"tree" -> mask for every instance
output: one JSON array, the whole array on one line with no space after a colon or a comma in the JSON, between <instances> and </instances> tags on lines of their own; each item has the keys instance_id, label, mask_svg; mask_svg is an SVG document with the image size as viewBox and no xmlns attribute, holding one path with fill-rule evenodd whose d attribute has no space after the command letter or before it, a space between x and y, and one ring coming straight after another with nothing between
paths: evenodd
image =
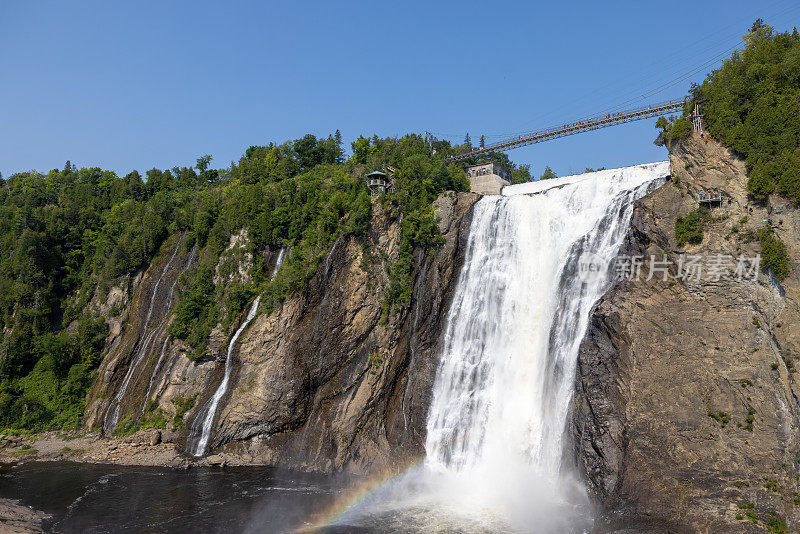
<instances>
[{"instance_id":1,"label":"tree","mask_svg":"<svg viewBox=\"0 0 800 534\"><path fill-rule=\"evenodd\" d=\"M542 180L557 178L557 174L548 166L546 166L544 171L540 177L539 179Z\"/></svg>"},{"instance_id":2,"label":"tree","mask_svg":"<svg viewBox=\"0 0 800 534\"><path fill-rule=\"evenodd\" d=\"M334 136L334 141L336 148L336 157L335 159L336 163L342 163L344 160L344 151L342 148L342 138L340 130L336 129Z\"/></svg>"},{"instance_id":3,"label":"tree","mask_svg":"<svg viewBox=\"0 0 800 534\"><path fill-rule=\"evenodd\" d=\"M206 172L212 159L213 159L211 155L204 155L196 159L196 168L202 173Z\"/></svg>"},{"instance_id":4,"label":"tree","mask_svg":"<svg viewBox=\"0 0 800 534\"><path fill-rule=\"evenodd\" d=\"M73 168L71 162L68 160L67 160L64 167L63 174L66 175L71 173Z\"/></svg>"},{"instance_id":5,"label":"tree","mask_svg":"<svg viewBox=\"0 0 800 534\"><path fill-rule=\"evenodd\" d=\"M294 155L302 170L307 170L312 168L321 162L320 151L318 148L318 139L312 134L306 134L305 136L294 141L292 146Z\"/></svg>"},{"instance_id":6,"label":"tree","mask_svg":"<svg viewBox=\"0 0 800 534\"><path fill-rule=\"evenodd\" d=\"M522 164L511 170L512 178L511 182L514 184L529 182L533 180L530 171L530 164Z\"/></svg>"},{"instance_id":7,"label":"tree","mask_svg":"<svg viewBox=\"0 0 800 534\"><path fill-rule=\"evenodd\" d=\"M467 133L465 137L464 144L467 148L468 149L472 150L472 145L469 133Z\"/></svg>"},{"instance_id":8,"label":"tree","mask_svg":"<svg viewBox=\"0 0 800 534\"><path fill-rule=\"evenodd\" d=\"M702 102L706 129L711 136L745 159L749 176L748 190L756 199L763 199L774 192L800 204L800 154L795 155L800 143L800 35L786 32L777 33L760 19L751 26L744 50L737 50L716 70L709 74L693 95L696 100ZM679 128L676 120L660 137L663 142ZM684 131L691 132L687 111L681 119Z\"/></svg>"},{"instance_id":9,"label":"tree","mask_svg":"<svg viewBox=\"0 0 800 534\"><path fill-rule=\"evenodd\" d=\"M353 151L352 160L358 164L367 164L369 156L371 156L377 149L377 147L371 144L371 139L360 136L350 144Z\"/></svg>"},{"instance_id":10,"label":"tree","mask_svg":"<svg viewBox=\"0 0 800 534\"><path fill-rule=\"evenodd\" d=\"M485 136L482 134L480 137L480 147L481 149L485 148Z\"/></svg>"}]
</instances>

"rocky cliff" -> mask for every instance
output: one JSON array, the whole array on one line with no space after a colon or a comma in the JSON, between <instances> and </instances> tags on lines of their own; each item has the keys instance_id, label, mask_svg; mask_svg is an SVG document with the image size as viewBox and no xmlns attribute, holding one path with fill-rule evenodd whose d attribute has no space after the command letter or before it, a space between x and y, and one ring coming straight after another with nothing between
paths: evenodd
<instances>
[{"instance_id":1,"label":"rocky cliff","mask_svg":"<svg viewBox=\"0 0 800 534\"><path fill-rule=\"evenodd\" d=\"M795 526L800 518L798 426L800 417L795 359L800 355L800 268L800 211L776 196L757 204L747 200L745 164L716 142L695 135L670 147L672 180L638 202L629 234L616 265L638 256L643 260L640 276L618 269L624 276L598 304L579 355L572 429L578 463L585 470L589 487L604 512L604 529L635 528L646 531L692 532L775 531ZM754 234L770 217L787 248L792 269L782 282L765 272L737 279L738 257L755 257L761 250ZM700 245L677 245L676 219L697 208L699 195L714 189L724 192L722 205L711 209ZM705 270L698 276L678 277L695 255ZM665 281L662 268L670 268Z\"/></svg>"},{"instance_id":2,"label":"rocky cliff","mask_svg":"<svg viewBox=\"0 0 800 534\"><path fill-rule=\"evenodd\" d=\"M400 221L392 220L378 202L374 206L368 243L349 238L337 241L303 294L287 300L273 313L257 317L241 341L233 386L214 426L212 447L233 453L244 461L319 470L349 469L363 472L403 465L418 458L424 450L426 416L437 362L436 349L447 306L463 256L475 194L444 195L436 202L438 219L446 243L435 252L416 251L412 302L407 310L382 316L382 301L389 281L382 257L391 260L397 255Z\"/></svg>"},{"instance_id":3,"label":"rocky cliff","mask_svg":"<svg viewBox=\"0 0 800 534\"><path fill-rule=\"evenodd\" d=\"M391 208L374 199L370 231L367 239L339 238L304 291L283 301L272 312L258 314L236 344L230 385L214 420L208 451L232 463L267 464L315 470L348 470L364 472L405 465L423 454L427 410L437 363L437 346L446 310L463 256L475 194L445 194L436 201L436 214L445 245L434 251L415 250L412 303L387 314L383 304L389 281L388 268L399 252L400 222ZM215 328L208 343L213 360L191 362L185 343L167 338L166 329L171 319L172 292L180 274L187 269L197 251L181 245L182 236L176 236L162 247L160 259L129 283L131 298L120 303L124 309L108 343L108 350L86 412L89 426L111 432L110 415L119 406L119 420L143 421L157 413L167 421L162 437L182 451L195 418L222 380L227 344L232 332ZM239 268L231 269L235 276L246 277L252 258L236 251L247 238L236 233L226 254L241 259ZM265 265L271 269L280 251L266 250ZM215 284L226 284L218 269Z\"/></svg>"}]
</instances>

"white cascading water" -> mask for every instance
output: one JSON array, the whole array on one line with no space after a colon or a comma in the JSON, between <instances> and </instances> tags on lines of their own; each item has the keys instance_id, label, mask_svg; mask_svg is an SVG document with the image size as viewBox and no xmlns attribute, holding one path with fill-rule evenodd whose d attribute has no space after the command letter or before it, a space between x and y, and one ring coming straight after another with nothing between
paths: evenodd
<instances>
[{"instance_id":1,"label":"white cascading water","mask_svg":"<svg viewBox=\"0 0 800 534\"><path fill-rule=\"evenodd\" d=\"M474 532L580 532L591 527L591 512L585 490L570 468L567 427L578 353L593 308L612 283L613 263L628 229L635 202L670 173L668 161L507 187L501 196L485 196L475 204L465 259L447 317L442 351L427 422L426 457L423 466L370 502L349 514L348 521L379 517L382 524L394 519L415 530Z\"/></svg>"},{"instance_id":2,"label":"white cascading water","mask_svg":"<svg viewBox=\"0 0 800 534\"><path fill-rule=\"evenodd\" d=\"M280 248L278 255L275 265L271 274L271 279L275 277L280 267L284 262L286 256L287 250L286 248Z\"/></svg>"},{"instance_id":3,"label":"white cascading water","mask_svg":"<svg viewBox=\"0 0 800 534\"><path fill-rule=\"evenodd\" d=\"M195 418L187 442L187 451L191 454L198 457L204 455L207 449L216 412L220 401L226 393L233 365L233 353L237 340L248 325L256 315L260 301L260 294L254 301L245 319L233 336L227 348L224 377L213 396L204 406ZM281 248L275 266L271 275L273 279L286 257L286 249Z\"/></svg>"},{"instance_id":4,"label":"white cascading water","mask_svg":"<svg viewBox=\"0 0 800 534\"><path fill-rule=\"evenodd\" d=\"M172 254L155 284L152 293L144 323L139 347L130 364L119 389L106 413L103 428L106 435L110 435L113 431L118 423L120 411L120 405L135 371L146 355L147 349L155 334L163 324L161 322L153 329L148 328L158 293L158 289L162 280L169 269L177 254L182 239L178 239ZM168 313L168 307L165 313Z\"/></svg>"},{"instance_id":5,"label":"white cascading water","mask_svg":"<svg viewBox=\"0 0 800 534\"><path fill-rule=\"evenodd\" d=\"M236 342L241 334L256 314L260 300L260 295L254 301L245 319L235 333L230 342L227 349L224 376L222 381L215 392L213 396L198 416L198 419L202 421L202 425L199 439L190 451L195 456L201 456L205 453L208 443L215 414L220 401L225 394L227 389L233 365L233 353Z\"/></svg>"},{"instance_id":6,"label":"white cascading water","mask_svg":"<svg viewBox=\"0 0 800 534\"><path fill-rule=\"evenodd\" d=\"M175 288L179 280L180 275L187 271L192 265L197 255L197 243L195 242L188 259L181 272L174 280L168 292L166 302L166 312L158 328L165 328L173 300ZM146 395L141 410L141 414L145 413L152 391L156 378L161 368L170 338L167 334L162 345L159 358L151 374Z\"/></svg>"}]
</instances>

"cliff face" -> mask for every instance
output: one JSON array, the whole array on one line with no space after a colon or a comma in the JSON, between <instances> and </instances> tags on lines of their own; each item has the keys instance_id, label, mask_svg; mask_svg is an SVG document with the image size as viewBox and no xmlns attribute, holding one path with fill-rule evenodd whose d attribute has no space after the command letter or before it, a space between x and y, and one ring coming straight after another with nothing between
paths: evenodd
<instances>
[{"instance_id":1,"label":"cliff face","mask_svg":"<svg viewBox=\"0 0 800 534\"><path fill-rule=\"evenodd\" d=\"M412 302L408 308L386 315L381 309L389 281L388 266L397 256L401 225L379 201L373 201L371 228L367 239L339 238L303 293L290 297L269 314L258 314L239 339L233 354L233 370L227 393L220 402L208 450L234 463L269 464L306 469L371 471L403 465L417 459L424 450L426 417L437 363L437 344L466 243L475 194L443 194L436 202L438 222L446 243L435 252L415 251ZM168 339L165 331L171 319L168 292L195 252L171 243L162 249L161 259L136 279L132 297L120 319L125 326L111 340L87 409L89 427L101 428L118 403L121 420L130 415L134 420L159 410L168 422L162 438L183 451L187 435L203 405L210 399L222 379L229 333L214 329L208 346L215 359L203 362L190 362L184 342ZM231 239L230 256L241 259L239 267L227 270L245 278L252 258L236 252L247 236L238 234ZM273 268L280 251L265 251L266 267ZM214 283L226 283L218 268Z\"/></svg>"},{"instance_id":2,"label":"cliff face","mask_svg":"<svg viewBox=\"0 0 800 534\"><path fill-rule=\"evenodd\" d=\"M746 212L746 173L743 162L715 142L694 136L670 147L672 180L638 203L621 257L644 256L640 279L623 279L599 302L580 352L572 428L578 461L585 468L589 487L604 511L607 528L638 526L645 531L757 531L765 525L795 524L800 518L797 507L800 408L795 361L800 353L800 269L800 211L776 196ZM763 227L770 216L775 222L776 232L786 244L792 267L790 275L780 282L765 273L739 281L734 272L739 256L754 257L761 251L751 232ZM712 210L701 244L679 247L675 235L676 218L698 207L698 194L713 189L721 190L733 199ZM700 255L704 270L699 280L675 279L681 256ZM717 278L711 265L720 255L733 257L728 275ZM659 270L649 279L653 256L660 261L665 254L671 270L667 282Z\"/></svg>"},{"instance_id":3,"label":"cliff face","mask_svg":"<svg viewBox=\"0 0 800 534\"><path fill-rule=\"evenodd\" d=\"M233 386L214 426L212 446L234 453L245 461L308 469L370 471L412 462L423 452L427 411L436 367L437 343L467 238L471 208L477 196L464 194L443 196L436 202L440 226L446 242L435 254L416 251L413 278L413 298L409 310L382 319L381 305L389 280L380 257L396 258L399 236L399 221L391 221L378 203L374 204L371 232L366 245L352 238L338 240L303 294L290 299L272 314L257 317L241 341Z\"/></svg>"},{"instance_id":4,"label":"cliff face","mask_svg":"<svg viewBox=\"0 0 800 534\"><path fill-rule=\"evenodd\" d=\"M94 386L89 395L86 412L86 424L91 428L102 428L114 420L120 421L127 416L137 416L144 411L146 395L156 360L168 347L167 331L178 278L194 261L197 250L185 248L184 235L175 235L163 245L160 259L156 261L144 272L123 280L124 286L112 287L106 299L94 298L90 305L105 317L110 327L110 333L106 343L106 356L101 364Z\"/></svg>"}]
</instances>

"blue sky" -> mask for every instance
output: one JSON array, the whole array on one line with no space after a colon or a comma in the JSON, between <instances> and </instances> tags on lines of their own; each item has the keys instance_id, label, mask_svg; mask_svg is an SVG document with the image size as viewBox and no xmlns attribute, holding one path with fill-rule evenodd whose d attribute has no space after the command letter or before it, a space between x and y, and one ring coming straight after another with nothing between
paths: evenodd
<instances>
[{"instance_id":1,"label":"blue sky","mask_svg":"<svg viewBox=\"0 0 800 534\"><path fill-rule=\"evenodd\" d=\"M426 131L461 142L468 131L475 141L483 132L489 141L568 121L638 98L631 104L648 103L684 95L691 81L702 81L707 68L642 100L641 95L677 79L736 44L755 18L761 17L781 31L800 25L800 4L795 0L676 2L422 2L114 2L1 1L0 8L0 169L5 177L20 170L61 168L68 159L79 166L98 166L119 172L193 164L200 154L214 155L213 167L226 166L250 145L286 141L310 132L323 137L339 128L347 142L361 134L384 136ZM513 161L530 164L538 175L549 164L561 175L588 167L613 167L665 159L666 151L652 145L654 119L510 151Z\"/></svg>"}]
</instances>

